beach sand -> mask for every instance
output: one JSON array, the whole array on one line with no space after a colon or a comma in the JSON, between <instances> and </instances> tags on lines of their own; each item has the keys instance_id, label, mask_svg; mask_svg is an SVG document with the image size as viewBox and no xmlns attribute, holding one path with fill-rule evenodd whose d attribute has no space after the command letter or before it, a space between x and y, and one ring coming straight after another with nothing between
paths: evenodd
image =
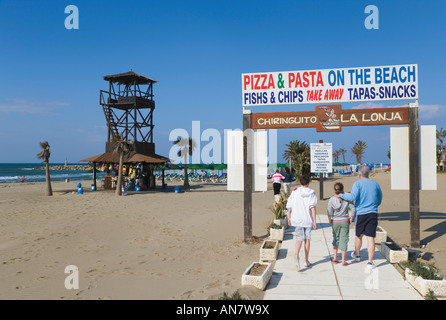
<instances>
[{"instance_id":1,"label":"beach sand","mask_svg":"<svg viewBox=\"0 0 446 320\"><path fill-rule=\"evenodd\" d=\"M247 244L243 242L243 192L227 192L225 184L193 184L190 190L174 193L172 182L168 187L168 191L130 192L121 197L116 197L113 191L89 191L90 181L83 181L84 195L74 193L77 182L52 182L54 196L44 196L45 183L22 183L0 184L0 299L217 299L225 292L231 295L237 288L245 299L262 299L263 291L250 287L241 287L241 275L250 264L259 259L260 240ZM420 250L446 274L446 200L444 196L446 175L438 175L438 191L421 191L421 241L426 247ZM390 191L390 173L380 173L371 177L380 183L384 193L384 199L380 211L380 224L393 240L403 245L410 244L409 221L409 191ZM266 238L266 228L274 218L271 209L274 199L272 190L253 193L253 236ZM335 182L342 181L347 192L357 177L331 177L324 182L324 199L318 202L317 214L326 214L326 206ZM70 265L78 266L79 273L79 289L67 290L64 285L66 277L65 268ZM318 181L309 186L319 193Z\"/></svg>"}]
</instances>

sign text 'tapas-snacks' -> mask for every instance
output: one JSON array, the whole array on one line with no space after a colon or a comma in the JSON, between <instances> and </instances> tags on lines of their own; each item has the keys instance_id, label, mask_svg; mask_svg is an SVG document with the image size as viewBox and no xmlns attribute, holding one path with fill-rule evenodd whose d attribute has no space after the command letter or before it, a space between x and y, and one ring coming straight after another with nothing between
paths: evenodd
<instances>
[{"instance_id":1,"label":"sign text 'tapas-snacks'","mask_svg":"<svg viewBox=\"0 0 446 320\"><path fill-rule=\"evenodd\" d=\"M330 103L367 101L396 100L418 99L418 68L417 64L367 67L297 71L250 73L242 74L242 99L244 107L253 106L297 104Z\"/></svg>"}]
</instances>

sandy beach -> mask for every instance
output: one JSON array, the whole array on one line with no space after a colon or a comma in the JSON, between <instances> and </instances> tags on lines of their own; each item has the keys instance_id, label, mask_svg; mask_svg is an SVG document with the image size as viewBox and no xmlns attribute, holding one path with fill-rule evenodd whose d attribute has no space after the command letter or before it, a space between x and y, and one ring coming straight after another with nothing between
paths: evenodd
<instances>
[{"instance_id":1,"label":"sandy beach","mask_svg":"<svg viewBox=\"0 0 446 320\"><path fill-rule=\"evenodd\" d=\"M231 293L238 289L246 299L262 299L263 292L254 288L241 287L241 274L253 262L259 259L260 242L243 243L243 192L227 192L225 184L192 184L191 189L178 193L173 193L173 184L169 184L167 191L133 192L117 198L113 191L89 191L90 181L82 181L85 188L83 196L75 193L77 182L52 182L54 196L44 196L45 183L20 183L0 184L0 299L218 299L224 292ZM446 175L438 174L438 191L420 191L421 234L424 256L440 268L441 274L446 275L446 202L444 198ZM390 173L378 173L372 176L382 187L384 199L380 209L380 224L393 240L404 246L410 244L409 221L409 191L390 191ZM270 190L253 194L253 235L260 238L266 237L266 228L274 217L270 210L274 197L270 186ZM343 182L347 193L357 177L337 176L324 181L324 199L319 200L317 214L326 214L327 203L335 182ZM76 265L79 270L79 289L67 290L63 284L67 276L64 272L67 265ZM319 194L318 181L309 185Z\"/></svg>"}]
</instances>

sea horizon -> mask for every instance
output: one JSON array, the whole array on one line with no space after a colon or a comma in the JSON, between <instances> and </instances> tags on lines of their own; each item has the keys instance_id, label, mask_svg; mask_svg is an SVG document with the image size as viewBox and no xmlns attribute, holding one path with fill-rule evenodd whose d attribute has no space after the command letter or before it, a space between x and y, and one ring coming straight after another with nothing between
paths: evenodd
<instances>
[{"instance_id":1,"label":"sea horizon","mask_svg":"<svg viewBox=\"0 0 446 320\"><path fill-rule=\"evenodd\" d=\"M42 182L46 181L46 176L45 169L37 169L45 166L45 163L40 162L28 163L24 162L22 163L0 163L0 183L8 183L21 182L21 178L24 177L24 182ZM66 179L75 180L93 180L93 173L88 173L82 170L50 170L51 181L65 181ZM85 166L88 169L88 164L84 163L67 163L67 165ZM50 166L56 166L65 165L65 163L50 163Z\"/></svg>"},{"instance_id":2,"label":"sea horizon","mask_svg":"<svg viewBox=\"0 0 446 320\"><path fill-rule=\"evenodd\" d=\"M27 162L16 163L10 162L12 163L0 163L0 184L5 183L14 183L21 182L22 177L24 177L24 182L46 182L46 175L44 167L46 163L38 162L27 163ZM69 166L85 166L86 170L56 170L50 169L50 173L51 181L62 181L71 180L76 181L93 180L93 172L87 172L88 163L71 162L66 164ZM166 174L170 172L182 174L183 170L181 169L174 169L172 170L166 170ZM97 171L97 179L102 179L106 174L105 172ZM64 166L65 163L56 162L54 163L50 163L50 167L55 166ZM267 175L271 175L275 168L269 167ZM376 164L371 164L377 167L381 167L381 162ZM387 167L390 164L382 163L383 168ZM349 164L344 166L352 166L356 164ZM217 174L227 171L223 170L222 172L218 171ZM192 168L188 170L191 172Z\"/></svg>"}]
</instances>

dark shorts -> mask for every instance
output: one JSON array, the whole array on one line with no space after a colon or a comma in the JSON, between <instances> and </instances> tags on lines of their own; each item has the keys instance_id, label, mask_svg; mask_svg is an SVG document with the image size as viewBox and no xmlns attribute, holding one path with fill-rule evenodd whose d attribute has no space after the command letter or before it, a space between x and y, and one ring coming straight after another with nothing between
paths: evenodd
<instances>
[{"instance_id":1,"label":"dark shorts","mask_svg":"<svg viewBox=\"0 0 446 320\"><path fill-rule=\"evenodd\" d=\"M273 185L274 195L279 194L280 194L281 184L282 183L273 183Z\"/></svg>"},{"instance_id":2,"label":"dark shorts","mask_svg":"<svg viewBox=\"0 0 446 320\"><path fill-rule=\"evenodd\" d=\"M358 215L356 218L356 236L359 237L362 235L364 235L375 238L376 236L376 231L378 223L378 217L377 213L372 212L366 214Z\"/></svg>"}]
</instances>

